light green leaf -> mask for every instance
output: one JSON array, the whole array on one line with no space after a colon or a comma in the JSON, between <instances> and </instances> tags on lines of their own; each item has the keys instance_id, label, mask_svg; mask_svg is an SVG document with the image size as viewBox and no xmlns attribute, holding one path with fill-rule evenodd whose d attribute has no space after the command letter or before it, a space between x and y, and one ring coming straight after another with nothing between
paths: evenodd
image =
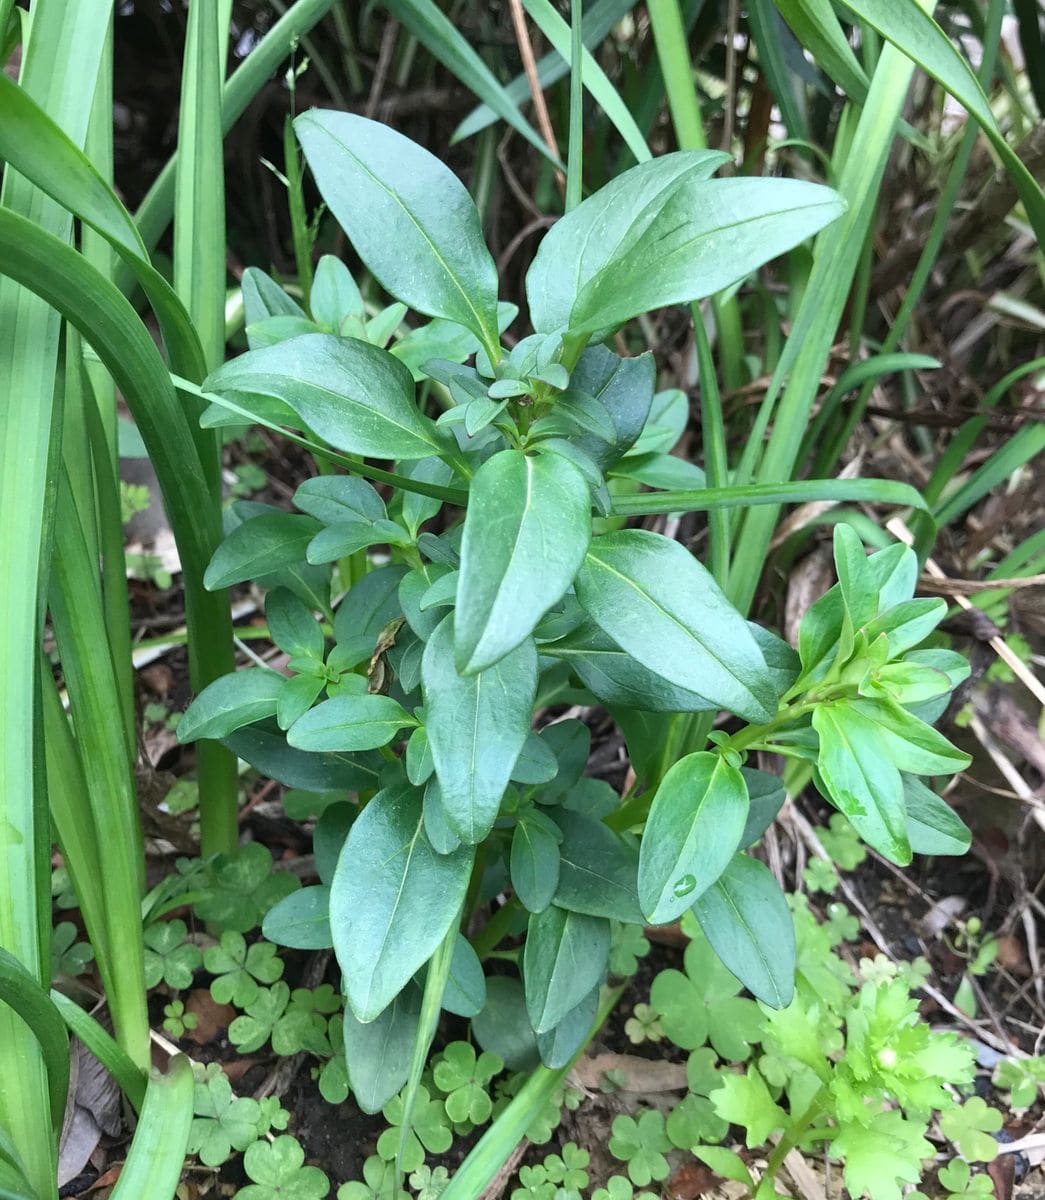
<instances>
[{"instance_id":1,"label":"light green leaf","mask_svg":"<svg viewBox=\"0 0 1045 1200\"><path fill-rule=\"evenodd\" d=\"M742 616L733 608L708 571L679 543L645 530L626 530L598 538L589 552L575 582L578 599L592 618L618 645L646 667L679 687L700 691L707 699L753 722L768 721L775 712L777 698L769 680L765 659Z\"/></svg>"},{"instance_id":2,"label":"light green leaf","mask_svg":"<svg viewBox=\"0 0 1045 1200\"><path fill-rule=\"evenodd\" d=\"M526 639L539 621L567 590L582 562L591 540L590 491L578 469L554 452L528 456L509 448L487 460L472 479L462 541L455 622L455 659L459 670L466 675L490 667Z\"/></svg>"},{"instance_id":3,"label":"light green leaf","mask_svg":"<svg viewBox=\"0 0 1045 1200\"><path fill-rule=\"evenodd\" d=\"M391 1003L419 968L429 959L460 912L471 871L473 851L463 847L445 856L435 853L424 830L421 793L406 784L383 790L370 801L353 824L340 857L331 888L330 915L335 951L343 974L348 1003L360 1022L372 1021Z\"/></svg>"},{"instance_id":4,"label":"light green leaf","mask_svg":"<svg viewBox=\"0 0 1045 1200\"><path fill-rule=\"evenodd\" d=\"M954 810L915 776L903 775L904 796L907 813L907 827L913 853L931 855L961 855L967 852L971 844L971 832Z\"/></svg>"},{"instance_id":5,"label":"light green leaf","mask_svg":"<svg viewBox=\"0 0 1045 1200\"><path fill-rule=\"evenodd\" d=\"M970 756L956 747L942 734L891 700L856 699L851 702L851 708L876 726L880 742L880 752L890 759L899 770L918 775L948 774L965 769L971 761Z\"/></svg>"},{"instance_id":6,"label":"light green leaf","mask_svg":"<svg viewBox=\"0 0 1045 1200\"><path fill-rule=\"evenodd\" d=\"M321 527L310 517L281 512L269 512L246 520L232 530L219 545L205 572L204 583L208 590L215 591L246 580L252 580L304 561L308 543Z\"/></svg>"},{"instance_id":7,"label":"light green leaf","mask_svg":"<svg viewBox=\"0 0 1045 1200\"><path fill-rule=\"evenodd\" d=\"M356 1100L363 1112L370 1114L377 1113L397 1094L408 1078L420 1009L421 992L414 984L408 984L382 1013L372 1021L365 1024L357 1020L349 1008L344 1011L343 1037L350 1084Z\"/></svg>"},{"instance_id":8,"label":"light green leaf","mask_svg":"<svg viewBox=\"0 0 1045 1200\"><path fill-rule=\"evenodd\" d=\"M287 731L288 744L298 749L313 751L355 751L373 749L385 745L392 740L400 729L417 723L392 697L375 694L341 694L318 705L303 716Z\"/></svg>"},{"instance_id":9,"label":"light green leaf","mask_svg":"<svg viewBox=\"0 0 1045 1200\"><path fill-rule=\"evenodd\" d=\"M264 917L262 931L265 938L274 943L291 948L308 950L329 949L333 944L329 920L330 888L321 884L302 888L285 897L272 907Z\"/></svg>"},{"instance_id":10,"label":"light green leaf","mask_svg":"<svg viewBox=\"0 0 1045 1200\"><path fill-rule=\"evenodd\" d=\"M724 871L737 851L749 808L747 788L741 772L718 753L703 751L688 755L674 764L663 778L652 803L640 847L638 890L644 914L651 924L665 924L679 917Z\"/></svg>"},{"instance_id":11,"label":"light green leaf","mask_svg":"<svg viewBox=\"0 0 1045 1200\"><path fill-rule=\"evenodd\" d=\"M553 900L559 881L560 862L559 841L561 837L551 821L538 811L520 816L513 834L510 855L510 872L513 889L523 906L532 913L543 912Z\"/></svg>"}]
</instances>

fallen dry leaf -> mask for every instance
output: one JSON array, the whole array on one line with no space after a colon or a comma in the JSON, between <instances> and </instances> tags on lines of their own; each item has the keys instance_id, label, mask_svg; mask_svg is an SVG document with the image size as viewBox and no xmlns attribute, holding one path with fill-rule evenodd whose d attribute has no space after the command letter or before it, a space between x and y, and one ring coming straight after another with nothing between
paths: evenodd
<instances>
[{"instance_id":1,"label":"fallen dry leaf","mask_svg":"<svg viewBox=\"0 0 1045 1200\"><path fill-rule=\"evenodd\" d=\"M684 1090L687 1086L687 1070L685 1065L648 1059L635 1055L618 1054L608 1052L580 1059L571 1070L570 1079L585 1090L598 1089L607 1073L612 1072L619 1091L640 1093L651 1093Z\"/></svg>"}]
</instances>

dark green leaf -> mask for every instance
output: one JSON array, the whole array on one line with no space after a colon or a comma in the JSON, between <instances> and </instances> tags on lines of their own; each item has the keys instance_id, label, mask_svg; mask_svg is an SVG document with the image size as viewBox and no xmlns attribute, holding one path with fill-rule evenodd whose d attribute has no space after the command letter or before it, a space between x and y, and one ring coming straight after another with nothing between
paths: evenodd
<instances>
[{"instance_id":1,"label":"dark green leaf","mask_svg":"<svg viewBox=\"0 0 1045 1200\"><path fill-rule=\"evenodd\" d=\"M371 1021L387 1007L415 973L430 958L459 914L471 872L473 851L464 847L446 856L435 853L424 830L421 794L410 786L399 786L377 793L353 824L341 855L331 888L330 915L335 950L343 975L348 1002L359 1021Z\"/></svg>"},{"instance_id":2,"label":"dark green leaf","mask_svg":"<svg viewBox=\"0 0 1045 1200\"><path fill-rule=\"evenodd\" d=\"M747 819L740 841L740 849L745 849L759 840L773 821L787 799L787 792L780 777L754 768L743 767L741 771L748 791L750 805Z\"/></svg>"},{"instance_id":3,"label":"dark green leaf","mask_svg":"<svg viewBox=\"0 0 1045 1200\"><path fill-rule=\"evenodd\" d=\"M305 560L307 544L322 527L311 517L279 512L255 516L232 529L219 546L205 572L204 583L208 590L219 590L235 583L256 579Z\"/></svg>"},{"instance_id":4,"label":"dark green leaf","mask_svg":"<svg viewBox=\"0 0 1045 1200\"><path fill-rule=\"evenodd\" d=\"M649 531L627 530L599 537L590 550L574 584L581 604L597 624L632 657L679 688L699 689L707 699L755 723L769 720L776 711L776 696L768 678L765 659L742 616L733 608L708 571L681 544Z\"/></svg>"},{"instance_id":5,"label":"dark green leaf","mask_svg":"<svg viewBox=\"0 0 1045 1200\"><path fill-rule=\"evenodd\" d=\"M334 628L337 643L358 643L368 647L357 662L371 653L383 628L401 612L397 590L408 568L399 564L384 566L366 575L353 586L341 602L335 615Z\"/></svg>"},{"instance_id":6,"label":"dark green leaf","mask_svg":"<svg viewBox=\"0 0 1045 1200\"><path fill-rule=\"evenodd\" d=\"M700 750L677 761L664 776L653 799L640 848L638 891L643 913L652 924L665 924L677 918L721 875L736 853L748 814L749 802L745 781L738 767L732 766L718 753Z\"/></svg>"},{"instance_id":7,"label":"dark green leaf","mask_svg":"<svg viewBox=\"0 0 1045 1200\"><path fill-rule=\"evenodd\" d=\"M365 1024L357 1020L350 1009L345 1007L343 1030L345 1055L352 1091L362 1111L371 1114L379 1112L399 1091L408 1079L422 1000L417 986L409 984L377 1018Z\"/></svg>"},{"instance_id":8,"label":"dark green leaf","mask_svg":"<svg viewBox=\"0 0 1045 1200\"><path fill-rule=\"evenodd\" d=\"M526 740L513 768L511 781L525 785L534 786L548 783L554 779L558 770L558 764L554 752L536 732L531 731Z\"/></svg>"},{"instance_id":9,"label":"dark green leaf","mask_svg":"<svg viewBox=\"0 0 1045 1200\"><path fill-rule=\"evenodd\" d=\"M425 648L422 664L422 682L428 735L445 812L449 825L462 840L474 845L485 838L493 824L517 758L529 733L538 673L537 655L532 641L524 642L494 666L471 676L460 676L454 664L454 618L452 613L435 630Z\"/></svg>"},{"instance_id":10,"label":"dark green leaf","mask_svg":"<svg viewBox=\"0 0 1045 1200\"><path fill-rule=\"evenodd\" d=\"M303 716L288 730L289 745L298 749L313 751L338 751L347 752L373 749L391 742L399 730L406 726L415 724L414 719L391 697L374 694L341 694L318 705Z\"/></svg>"},{"instance_id":11,"label":"dark green leaf","mask_svg":"<svg viewBox=\"0 0 1045 1200\"><path fill-rule=\"evenodd\" d=\"M337 449L360 455L409 460L430 456L439 446L435 424L421 414L415 402L413 380L408 370L390 354L358 339L345 339L325 334L309 334L245 354L223 365L205 381L205 390L221 395L234 395L249 410L251 396L273 397L298 416L298 423Z\"/></svg>"},{"instance_id":12,"label":"dark green leaf","mask_svg":"<svg viewBox=\"0 0 1045 1200\"><path fill-rule=\"evenodd\" d=\"M537 1044L543 1065L553 1070L566 1066L585 1042L592 1029L596 1016L600 989L597 985L579 1004L562 1018L552 1029L537 1035Z\"/></svg>"},{"instance_id":13,"label":"dark green leaf","mask_svg":"<svg viewBox=\"0 0 1045 1200\"><path fill-rule=\"evenodd\" d=\"M695 904L693 910L705 935L722 962L759 1000L776 1009L786 1008L793 996L796 959L794 925L785 897L769 869L757 860L739 853L719 879Z\"/></svg>"},{"instance_id":14,"label":"dark green leaf","mask_svg":"<svg viewBox=\"0 0 1045 1200\"><path fill-rule=\"evenodd\" d=\"M573 464L553 452L528 456L509 448L487 460L472 480L462 542L455 625L455 655L459 670L469 674L493 665L529 636L540 619L566 592L583 560L591 538L590 493L584 478Z\"/></svg>"},{"instance_id":15,"label":"dark green leaf","mask_svg":"<svg viewBox=\"0 0 1045 1200\"><path fill-rule=\"evenodd\" d=\"M529 820L526 813L520 817L513 834L510 856L510 867L512 886L518 898L525 908L532 913L542 912L552 902L558 886L560 865L559 838L547 828L546 822L551 823L538 812Z\"/></svg>"},{"instance_id":16,"label":"dark green leaf","mask_svg":"<svg viewBox=\"0 0 1045 1200\"><path fill-rule=\"evenodd\" d=\"M285 736L263 725L239 730L223 740L225 746L261 773L291 787L314 792L371 790L378 786L383 760L374 755L365 754L355 755L340 753L313 753L297 750L287 745Z\"/></svg>"},{"instance_id":17,"label":"dark green leaf","mask_svg":"<svg viewBox=\"0 0 1045 1200\"><path fill-rule=\"evenodd\" d=\"M528 1018L523 988L518 980L505 976L494 976L487 980L487 1002L483 1011L472 1020L472 1032L478 1044L483 1050L497 1054L511 1071L527 1071L538 1065L539 1059L536 1039Z\"/></svg>"},{"instance_id":18,"label":"dark green leaf","mask_svg":"<svg viewBox=\"0 0 1045 1200\"><path fill-rule=\"evenodd\" d=\"M279 695L288 681L286 676L268 669L247 669L220 678L205 688L184 713L179 723L177 734L179 741L186 743L202 738L220 739L245 726L275 714Z\"/></svg>"},{"instance_id":19,"label":"dark green leaf","mask_svg":"<svg viewBox=\"0 0 1045 1200\"><path fill-rule=\"evenodd\" d=\"M347 520L377 521L386 517L386 508L381 497L371 484L354 476L340 475L322 475L304 481L295 492L294 503L301 510L326 524L334 524Z\"/></svg>"},{"instance_id":20,"label":"dark green leaf","mask_svg":"<svg viewBox=\"0 0 1045 1200\"><path fill-rule=\"evenodd\" d=\"M313 110L295 119L295 129L321 194L362 259L388 292L422 314L450 319L470 329L487 346L498 346L497 283L495 266L483 239L478 213L466 188L439 159L391 128L349 113Z\"/></svg>"},{"instance_id":21,"label":"dark green leaf","mask_svg":"<svg viewBox=\"0 0 1045 1200\"><path fill-rule=\"evenodd\" d=\"M467 1018L475 1017L486 1005L486 983L480 960L468 940L459 933L455 943L448 976L442 999L442 1007L455 1015Z\"/></svg>"},{"instance_id":22,"label":"dark green leaf","mask_svg":"<svg viewBox=\"0 0 1045 1200\"><path fill-rule=\"evenodd\" d=\"M554 905L530 918L524 951L523 970L527 1010L533 1029L538 1035L552 1029L603 980L607 968L609 948L609 924L605 919L567 911Z\"/></svg>"},{"instance_id":23,"label":"dark green leaf","mask_svg":"<svg viewBox=\"0 0 1045 1200\"><path fill-rule=\"evenodd\" d=\"M322 661L325 647L324 636L311 611L295 594L284 588L276 588L265 596L265 614L272 639L280 649L292 657L305 657Z\"/></svg>"},{"instance_id":24,"label":"dark green leaf","mask_svg":"<svg viewBox=\"0 0 1045 1200\"><path fill-rule=\"evenodd\" d=\"M555 897L555 905L577 912L637 924L645 924L638 900L636 884L638 869L638 854L602 822L582 813L563 808L555 811L555 819L561 830L559 885Z\"/></svg>"}]
</instances>

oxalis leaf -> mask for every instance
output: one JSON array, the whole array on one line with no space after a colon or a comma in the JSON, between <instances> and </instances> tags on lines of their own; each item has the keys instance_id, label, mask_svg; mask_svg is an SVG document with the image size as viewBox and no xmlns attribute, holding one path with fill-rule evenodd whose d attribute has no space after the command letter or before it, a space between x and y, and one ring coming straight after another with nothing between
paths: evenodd
<instances>
[{"instance_id":1,"label":"oxalis leaf","mask_svg":"<svg viewBox=\"0 0 1045 1200\"><path fill-rule=\"evenodd\" d=\"M387 291L419 312L455 321L471 330L489 349L499 346L496 269L482 236L478 212L466 188L439 159L399 133L380 123L346 113L314 110L296 118L295 129L322 196L364 262Z\"/></svg>"},{"instance_id":2,"label":"oxalis leaf","mask_svg":"<svg viewBox=\"0 0 1045 1200\"><path fill-rule=\"evenodd\" d=\"M641 845L638 880L639 896L644 915L653 924L668 923L682 914L724 871L737 851L746 822L749 805L747 788L741 772L718 753L703 751L688 755L673 765L664 777L652 802Z\"/></svg>"},{"instance_id":3,"label":"oxalis leaf","mask_svg":"<svg viewBox=\"0 0 1045 1200\"><path fill-rule=\"evenodd\" d=\"M424 830L421 792L404 783L377 793L354 822L341 853L331 886L330 919L335 953L342 971L347 1000L357 1019L365 1023L374 1020L389 1005L420 967L429 959L460 912L471 871L473 850L463 847L445 856L435 853Z\"/></svg>"},{"instance_id":4,"label":"oxalis leaf","mask_svg":"<svg viewBox=\"0 0 1045 1200\"><path fill-rule=\"evenodd\" d=\"M540 619L565 593L581 564L591 539L591 506L589 488L576 466L554 452L528 456L509 448L487 460L472 479L463 534L455 624L455 656L458 669L466 675L493 665L528 637Z\"/></svg>"},{"instance_id":5,"label":"oxalis leaf","mask_svg":"<svg viewBox=\"0 0 1045 1200\"><path fill-rule=\"evenodd\" d=\"M472 845L483 840L492 827L516 761L529 734L538 676L538 657L533 642L527 640L493 666L468 677L459 674L454 664L454 617L452 613L441 622L426 645L421 665L426 727L446 819L456 836Z\"/></svg>"},{"instance_id":6,"label":"oxalis leaf","mask_svg":"<svg viewBox=\"0 0 1045 1200\"><path fill-rule=\"evenodd\" d=\"M908 865L912 857L906 822L902 780L898 769L883 752L882 740L878 725L844 702L817 706L813 713L812 722L819 738L818 772L832 802L852 823L864 840L897 865Z\"/></svg>"},{"instance_id":7,"label":"oxalis leaf","mask_svg":"<svg viewBox=\"0 0 1045 1200\"><path fill-rule=\"evenodd\" d=\"M766 662L746 622L729 602L708 571L678 542L644 530L625 530L600 537L589 551L575 581L578 600L596 623L630 656L671 683L698 693L709 701L756 723L768 721L776 711L777 698Z\"/></svg>"},{"instance_id":8,"label":"oxalis leaf","mask_svg":"<svg viewBox=\"0 0 1045 1200\"><path fill-rule=\"evenodd\" d=\"M439 448L434 423L420 413L415 402L413 377L404 365L386 351L359 340L318 333L308 334L238 356L211 374L205 382L204 390L222 395L235 395L249 411L251 396L273 397L298 417L303 425L338 450L387 459L412 460L429 456Z\"/></svg>"},{"instance_id":9,"label":"oxalis leaf","mask_svg":"<svg viewBox=\"0 0 1045 1200\"><path fill-rule=\"evenodd\" d=\"M693 911L705 935L723 964L760 1000L776 1009L786 1008L793 996L796 959L796 947L793 921L784 895L769 869L757 860L738 853L718 879L694 904Z\"/></svg>"}]
</instances>

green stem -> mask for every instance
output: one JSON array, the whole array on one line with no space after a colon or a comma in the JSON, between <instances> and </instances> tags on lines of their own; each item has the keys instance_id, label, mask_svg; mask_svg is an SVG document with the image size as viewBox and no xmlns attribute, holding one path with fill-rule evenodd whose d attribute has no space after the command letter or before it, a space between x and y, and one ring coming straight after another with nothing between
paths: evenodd
<instances>
[{"instance_id":1,"label":"green stem","mask_svg":"<svg viewBox=\"0 0 1045 1200\"><path fill-rule=\"evenodd\" d=\"M283 134L284 162L288 188L288 203L291 220L293 246L299 284L302 290L303 306L309 311L312 282L311 241L303 192L301 160L294 133L292 116L288 114L285 120Z\"/></svg>"},{"instance_id":2,"label":"green stem","mask_svg":"<svg viewBox=\"0 0 1045 1200\"><path fill-rule=\"evenodd\" d=\"M570 108L569 113L569 134L565 204L565 211L569 212L580 203L582 195L583 155L583 97L582 74L583 49L582 28L582 0L571 0Z\"/></svg>"},{"instance_id":3,"label":"green stem","mask_svg":"<svg viewBox=\"0 0 1045 1200\"><path fill-rule=\"evenodd\" d=\"M776 1194L774 1185L776 1176L789 1153L795 1148L806 1131L825 1110L829 1095L829 1085L824 1084L801 1116L791 1124L769 1157L766 1168L755 1194L755 1200L771 1200Z\"/></svg>"},{"instance_id":4,"label":"green stem","mask_svg":"<svg viewBox=\"0 0 1045 1200\"><path fill-rule=\"evenodd\" d=\"M480 959L486 958L508 934L514 921L520 910L519 902L515 898L511 898L495 913L472 940L473 947Z\"/></svg>"}]
</instances>

